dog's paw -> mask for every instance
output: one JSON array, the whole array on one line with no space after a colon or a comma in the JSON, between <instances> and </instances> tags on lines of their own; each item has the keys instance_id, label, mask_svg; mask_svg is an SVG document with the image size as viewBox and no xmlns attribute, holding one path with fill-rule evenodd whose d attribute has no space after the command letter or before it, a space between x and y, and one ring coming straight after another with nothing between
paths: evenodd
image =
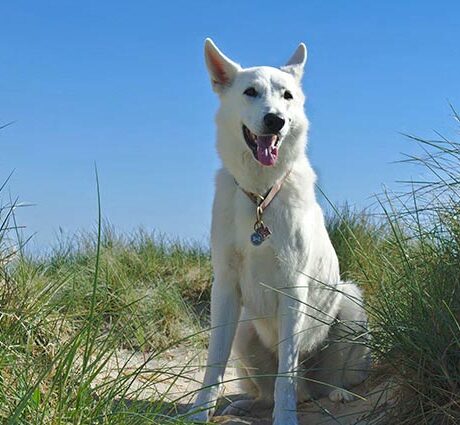
<instances>
[{"instance_id":1,"label":"dog's paw","mask_svg":"<svg viewBox=\"0 0 460 425\"><path fill-rule=\"evenodd\" d=\"M333 402L348 402L352 401L356 398L353 394L346 390L342 389L335 389L329 393L329 399Z\"/></svg>"},{"instance_id":2,"label":"dog's paw","mask_svg":"<svg viewBox=\"0 0 460 425\"><path fill-rule=\"evenodd\" d=\"M270 412L273 407L273 402L271 401L260 399L244 399L235 401L225 408L222 415L237 416L249 416L261 418L270 416Z\"/></svg>"}]
</instances>

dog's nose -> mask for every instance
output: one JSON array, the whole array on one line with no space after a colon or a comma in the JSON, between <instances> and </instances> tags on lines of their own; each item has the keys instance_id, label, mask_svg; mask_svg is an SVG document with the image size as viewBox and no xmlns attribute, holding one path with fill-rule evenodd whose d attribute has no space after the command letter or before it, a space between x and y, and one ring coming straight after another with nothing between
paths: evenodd
<instances>
[{"instance_id":1,"label":"dog's nose","mask_svg":"<svg viewBox=\"0 0 460 425\"><path fill-rule=\"evenodd\" d=\"M283 127L285 123L285 120L281 117L273 113L269 113L265 115L263 120L266 128L268 131L275 134L279 132Z\"/></svg>"}]
</instances>

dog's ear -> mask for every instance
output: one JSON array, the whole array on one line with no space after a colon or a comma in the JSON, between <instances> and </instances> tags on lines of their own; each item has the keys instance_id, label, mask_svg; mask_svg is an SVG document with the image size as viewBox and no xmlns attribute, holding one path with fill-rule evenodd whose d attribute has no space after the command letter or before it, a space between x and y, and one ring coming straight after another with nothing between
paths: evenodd
<instances>
[{"instance_id":1,"label":"dog's ear","mask_svg":"<svg viewBox=\"0 0 460 425\"><path fill-rule=\"evenodd\" d=\"M304 68L307 58L307 49L305 43L300 43L295 52L288 61L285 66L281 67L282 70L291 74L298 80L300 81L303 75Z\"/></svg>"},{"instance_id":2,"label":"dog's ear","mask_svg":"<svg viewBox=\"0 0 460 425\"><path fill-rule=\"evenodd\" d=\"M206 63L210 76L213 89L215 92L220 93L227 87L231 85L236 75L241 69L240 65L232 61L228 58L219 50L211 39L207 38L205 41L205 57Z\"/></svg>"}]
</instances>

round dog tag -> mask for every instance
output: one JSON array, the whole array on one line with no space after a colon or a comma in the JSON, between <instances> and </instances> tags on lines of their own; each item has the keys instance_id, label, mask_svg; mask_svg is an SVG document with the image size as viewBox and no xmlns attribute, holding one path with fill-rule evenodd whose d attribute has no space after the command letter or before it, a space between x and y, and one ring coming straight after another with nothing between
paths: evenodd
<instances>
[{"instance_id":1,"label":"round dog tag","mask_svg":"<svg viewBox=\"0 0 460 425\"><path fill-rule=\"evenodd\" d=\"M256 231L257 232L252 233L250 238L251 242L254 246L258 246L261 245L264 240L264 239L263 235L262 235Z\"/></svg>"}]
</instances>

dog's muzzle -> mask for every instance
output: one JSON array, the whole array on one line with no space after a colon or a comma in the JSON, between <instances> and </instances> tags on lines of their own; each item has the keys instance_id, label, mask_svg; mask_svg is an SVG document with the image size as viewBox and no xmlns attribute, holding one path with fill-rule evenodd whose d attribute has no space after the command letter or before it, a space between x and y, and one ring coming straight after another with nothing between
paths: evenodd
<instances>
[{"instance_id":1,"label":"dog's muzzle","mask_svg":"<svg viewBox=\"0 0 460 425\"><path fill-rule=\"evenodd\" d=\"M278 156L279 141L280 139L278 134L271 134L257 135L249 130L248 127L243 124L242 129L244 138L248 146L251 150L255 159L261 164L265 166L272 166L276 163ZM275 125L280 126L279 122ZM270 116L275 114L266 114ZM281 127L285 124L283 119L283 123Z\"/></svg>"}]
</instances>

